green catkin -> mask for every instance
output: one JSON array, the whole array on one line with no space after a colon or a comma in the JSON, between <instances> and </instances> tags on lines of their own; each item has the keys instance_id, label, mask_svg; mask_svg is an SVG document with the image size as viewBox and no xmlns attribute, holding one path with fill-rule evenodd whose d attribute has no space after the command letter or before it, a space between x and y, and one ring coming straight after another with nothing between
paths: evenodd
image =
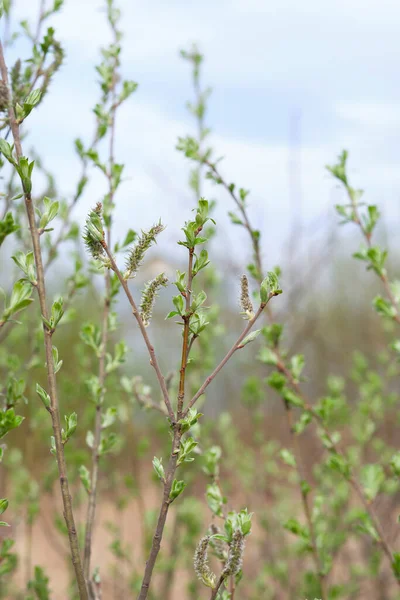
<instances>
[{"instance_id":1,"label":"green catkin","mask_svg":"<svg viewBox=\"0 0 400 600\"><path fill-rule=\"evenodd\" d=\"M164 226L160 223L156 224L149 231L145 232L142 231L142 234L138 241L129 252L126 262L126 270L124 274L124 279L128 279L135 276L144 258L145 253L156 240L156 236L164 230Z\"/></svg>"},{"instance_id":2,"label":"green catkin","mask_svg":"<svg viewBox=\"0 0 400 600\"><path fill-rule=\"evenodd\" d=\"M239 572L242 566L245 543L244 540L244 536L239 528L234 533L230 544L228 558L223 572L223 576L226 577L233 575L234 576Z\"/></svg>"},{"instance_id":3,"label":"green catkin","mask_svg":"<svg viewBox=\"0 0 400 600\"><path fill-rule=\"evenodd\" d=\"M148 282L142 294L141 302L140 307L140 316L146 328L150 323L155 300L161 287L166 287L168 280L163 273L152 280L153 281Z\"/></svg>"}]
</instances>

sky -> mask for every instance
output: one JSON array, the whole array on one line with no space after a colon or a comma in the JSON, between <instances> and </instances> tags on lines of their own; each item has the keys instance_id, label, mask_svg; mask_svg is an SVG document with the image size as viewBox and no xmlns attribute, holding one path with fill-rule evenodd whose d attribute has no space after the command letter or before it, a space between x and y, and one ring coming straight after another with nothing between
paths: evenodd
<instances>
[{"instance_id":1,"label":"sky","mask_svg":"<svg viewBox=\"0 0 400 600\"><path fill-rule=\"evenodd\" d=\"M379 204L394 230L400 220L400 77L400 5L392 0L336 0L330 3L319 0L184 0L119 0L124 34L122 61L123 78L137 80L139 89L118 114L116 156L126 164L124 184L117 200L116 235L122 235L128 226L136 229L149 227L160 216L167 225L166 243L173 243L194 202L187 185L189 164L175 149L177 137L195 132L195 125L184 104L193 97L189 65L179 57L179 51L195 42L204 54L203 83L213 88L206 120L213 133L209 138L218 155L225 157L220 169L228 180L250 190L250 218L263 232L264 250L270 262L280 262L295 211L300 215L308 245L324 238L326 229L337 222L333 206L341 197L325 168L346 147L350 153L350 176L354 186L366 189L366 202ZM64 196L73 194L79 165L73 150L73 139L78 136L87 141L93 134L92 108L99 97L94 66L99 60L99 48L110 39L101 0L66 0L64 9L52 22L66 50L66 61L42 107L31 116L29 143L37 148L47 167L55 172ZM205 186L204 195L218 198L217 220L224 252L237 253L246 239L226 218L226 212L232 208L228 197L215 187ZM104 181L96 174L75 216L80 220L104 192ZM15 0L18 18L34 18L39 3L34 0Z\"/></svg>"}]
</instances>

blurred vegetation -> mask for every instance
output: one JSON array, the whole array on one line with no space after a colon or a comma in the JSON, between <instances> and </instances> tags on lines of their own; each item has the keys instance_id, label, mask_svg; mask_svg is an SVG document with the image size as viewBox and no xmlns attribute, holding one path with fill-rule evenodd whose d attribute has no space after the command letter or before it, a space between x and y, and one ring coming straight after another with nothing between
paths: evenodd
<instances>
[{"instance_id":1,"label":"blurred vegetation","mask_svg":"<svg viewBox=\"0 0 400 600\"><path fill-rule=\"evenodd\" d=\"M184 272L182 297L205 290L207 311L195 310L193 317L205 314L209 325L194 339L186 374L186 401L193 397L243 331L243 319L252 322L243 305L263 303L263 285L273 286L277 277L284 293L260 312L259 336L234 355L195 406L205 415L194 418L180 444L189 444L192 461L181 461L179 475L187 488L178 491L171 505L149 599L206 598L260 600L399 598L400 556L398 552L399 450L398 388L400 343L396 338L399 319L398 248L385 257L386 232L376 206L365 204L347 180L346 152L330 170L340 190L339 216L354 230L351 238L339 233L335 220L324 226L323 241L311 247L303 234L296 250L296 228L286 246L293 250L267 275L268 242L254 226L248 192L222 177L214 150L208 147L207 102L210 92L201 81L202 56L196 47L181 53L192 70L194 100L187 106L194 117L195 136L178 140L177 148L191 161L189 183L197 218L206 205L199 202L206 179L216 184L202 226L211 263L197 273L194 290L189 289L181 254L169 256L160 234L157 247L149 248L137 277L128 284L135 299L146 294L145 282L163 269L178 270L176 289ZM100 99L94 110L94 138L74 144L81 163L74 197L58 202L64 193L57 188L57 174L49 174L35 156L35 173L45 185L40 195L33 189L45 267L48 305L53 298L51 327L40 320L29 228L25 213L26 181L10 146L7 90L1 120L2 183L0 232L1 284L6 298L0 318L1 463L0 468L0 509L9 527L0 528L0 598L39 600L77 598L59 490L60 473L50 448L54 427L47 411L48 369L44 365L43 339L51 331L55 366L61 361L57 382L67 468L80 544L84 548L88 497L92 491L96 415L101 414L99 473L90 580L92 598L133 598L140 593L144 566L152 547L171 439L163 397L136 321L107 258L100 264L85 254L82 233L90 248L90 226L94 223L109 233L123 166L101 144L110 134L118 105L135 93L137 85L121 78L119 9L109 0L105 3L113 41L103 48L96 75L100 81ZM37 25L24 23L2 43L6 48L24 38L31 46L29 61L9 66L12 101L22 123L33 109L38 111L65 54L47 22L64 4L56 0L51 8L40 5ZM182 337L174 321L182 318L182 310L169 320L165 315L180 303L172 286L160 289L149 330L174 408L179 395ZM225 207L234 227L242 227L249 236L249 244L218 263L212 259L222 253L224 233L211 220L216 204ZM75 222L73 210L83 196L92 171L97 169L107 175L101 209L84 224ZM120 263L126 256L129 268L147 234L128 230L124 239L109 245ZM12 3L3 1L2 18L10 29ZM101 360L106 371L98 391ZM226 574L217 592L217 573ZM241 272L250 278L240 287ZM176 223L181 215L165 215Z\"/></svg>"}]
</instances>

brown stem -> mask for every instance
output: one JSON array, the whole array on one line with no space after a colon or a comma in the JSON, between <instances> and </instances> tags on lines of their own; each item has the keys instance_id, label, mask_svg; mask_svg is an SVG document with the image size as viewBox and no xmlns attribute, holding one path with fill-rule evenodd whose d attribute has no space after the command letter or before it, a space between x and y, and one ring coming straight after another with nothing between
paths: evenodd
<instances>
[{"instance_id":1,"label":"brown stem","mask_svg":"<svg viewBox=\"0 0 400 600\"><path fill-rule=\"evenodd\" d=\"M146 600L148 594L154 568L160 548L166 521L171 502L170 495L172 485L176 469L181 436L179 429L175 427L172 449L165 477L163 497L156 528L153 538L150 554L146 564L145 570L140 592L137 600Z\"/></svg>"},{"instance_id":2,"label":"brown stem","mask_svg":"<svg viewBox=\"0 0 400 600\"><path fill-rule=\"evenodd\" d=\"M64 516L68 532L72 561L81 600L88 600L87 589L80 556L79 543L74 518L67 474L61 430L57 392L56 378L54 370L52 351L52 333L43 322L44 341L47 369L48 392L50 396L50 403L49 412L51 416L56 449L56 456L58 467L61 491L64 509ZM44 318L48 321L48 312L46 302L46 291L39 233L36 225L34 208L30 192L25 192L24 197L31 235L37 275L37 288L41 313ZM16 121L14 109L11 100L8 110L10 124L15 146L15 150L18 162L23 155L19 127ZM0 73L5 84L9 87L7 70L2 45L0 40Z\"/></svg>"},{"instance_id":3,"label":"brown stem","mask_svg":"<svg viewBox=\"0 0 400 600\"><path fill-rule=\"evenodd\" d=\"M177 569L177 564L180 548L180 541L179 536L180 522L178 514L176 513L171 535L170 548L168 555L170 563L166 572L161 597L165 600L171 600L173 591L172 589L174 581L174 577Z\"/></svg>"},{"instance_id":4,"label":"brown stem","mask_svg":"<svg viewBox=\"0 0 400 600\"><path fill-rule=\"evenodd\" d=\"M102 325L102 330L101 353L99 359L99 386L102 391L101 396L96 406L94 440L92 452L92 467L86 525L84 556L84 573L87 580L90 580L90 567L93 529L95 520L100 456L99 450L101 442L102 426L102 405L104 398L104 387L106 376L106 362L107 344L109 335L108 324L111 302L111 288L110 271L106 268L105 275L105 294ZM116 112L117 108L115 104L117 79L118 57L114 58L114 69L111 93L111 115L109 149L109 165L107 175L109 187L109 201L111 205L114 199L115 191L113 184L112 172L115 162L114 154L115 140ZM111 220L107 230L107 245L111 246ZM115 37L117 43L117 33L114 29Z\"/></svg>"},{"instance_id":5,"label":"brown stem","mask_svg":"<svg viewBox=\"0 0 400 600\"><path fill-rule=\"evenodd\" d=\"M248 232L250 236L253 249L255 264L256 262L257 275L256 279L260 282L262 275L262 268L260 250L259 241L258 237L254 235L255 231L251 225L250 221L247 214L245 205L236 194L234 190L224 179L215 165L207 160L203 162L211 169L218 181L220 181L235 203L243 218L243 225Z\"/></svg>"},{"instance_id":6,"label":"brown stem","mask_svg":"<svg viewBox=\"0 0 400 600\"><path fill-rule=\"evenodd\" d=\"M391 304L395 311L394 320L400 325L400 313L398 304L392 291L390 287L390 282L388 277L385 271L381 272L378 275L382 282L386 293L389 299ZM365 227L359 214L358 208L357 204L351 196L348 188L346 188L349 194L349 197L353 208L355 220L354 221L359 227L364 237L369 248L373 247L372 246L371 233L367 231Z\"/></svg>"},{"instance_id":7,"label":"brown stem","mask_svg":"<svg viewBox=\"0 0 400 600\"><path fill-rule=\"evenodd\" d=\"M259 238L257 237L248 217L245 205L236 194L234 190L221 176L214 164L207 162L208 167L213 171L216 176L231 196L239 210L243 219L243 224L250 237L253 248L255 264L257 269L256 280L261 284L263 270L259 242ZM303 508L308 525L310 533L313 556L315 564L316 572L320 582L322 600L326 600L328 596L325 577L322 572L322 567L317 545L314 527L313 523L307 494L300 485ZM301 450L296 436L293 431L292 412L289 404L285 402L285 406L289 429L293 439L293 445L295 452L296 463L300 479L306 481ZM267 306L267 314L270 322L273 322L273 315L269 306ZM277 348L277 352L280 357L279 352Z\"/></svg>"},{"instance_id":8,"label":"brown stem","mask_svg":"<svg viewBox=\"0 0 400 600\"><path fill-rule=\"evenodd\" d=\"M127 297L129 303L132 309L133 315L137 322L150 356L150 363L154 368L162 393L167 410L172 423L175 423L175 417L170 400L164 376L163 376L158 363L154 349L151 343L145 326L141 317L126 280L123 277L114 259L108 246L104 240L103 242L103 246L110 261L111 268L116 274Z\"/></svg>"},{"instance_id":9,"label":"brown stem","mask_svg":"<svg viewBox=\"0 0 400 600\"><path fill-rule=\"evenodd\" d=\"M189 346L190 321L191 313L190 309L193 278L193 264L194 248L190 248L189 251L188 274L188 282L186 290L186 305L185 314L183 317L184 325L183 334L182 349L178 399L178 403L177 418L178 420L182 418L183 406L185 394L185 377L187 364L188 360Z\"/></svg>"},{"instance_id":10,"label":"brown stem","mask_svg":"<svg viewBox=\"0 0 400 600\"><path fill-rule=\"evenodd\" d=\"M210 375L206 379L189 403L182 416L185 417L190 409L204 393L207 388L221 370L237 350L241 348L241 344L250 331L257 320L263 311L267 303L262 303L253 318L249 320L247 325L239 337L225 356Z\"/></svg>"},{"instance_id":11,"label":"brown stem","mask_svg":"<svg viewBox=\"0 0 400 600\"><path fill-rule=\"evenodd\" d=\"M225 580L225 577L221 575L217 583L216 587L212 589L210 597L210 600L215 600L217 597L219 591Z\"/></svg>"}]
</instances>

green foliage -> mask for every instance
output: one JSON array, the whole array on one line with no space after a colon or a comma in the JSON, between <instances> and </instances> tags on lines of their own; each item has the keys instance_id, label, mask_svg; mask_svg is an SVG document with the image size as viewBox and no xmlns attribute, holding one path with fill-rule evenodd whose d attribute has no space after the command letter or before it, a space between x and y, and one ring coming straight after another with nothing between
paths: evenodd
<instances>
[{"instance_id":1,"label":"green foliage","mask_svg":"<svg viewBox=\"0 0 400 600\"><path fill-rule=\"evenodd\" d=\"M23 122L26 135L65 56L52 28L43 29L44 23L62 8L63 0L55 0L49 9L44 2L37 23L21 21L19 34L29 55L8 66L10 82L0 84L2 197L5 207L0 222L0 247L13 246L11 285L7 283L0 314L0 439L9 434L0 448L1 473L7 498L0 499L1 526L24 531L24 584L15 574L19 560L11 539L4 538L0 550L0 598L50 599L58 584L51 565L30 567L32 556L36 557L36 532L45 533L55 548L67 549L65 572L71 575L69 598L86 598L82 586L90 585L90 596L99 597L111 573L120 597L173 598L178 584L180 597L242 598L361 598L366 589L394 599L400 577L400 557L391 531L396 524L395 501L400 489L400 458L396 438L400 342L394 330L400 323L400 282L392 277L390 253L375 238L381 218L378 206L363 203L363 191L351 187L346 150L328 170L347 196L336 208L341 223L357 227L363 243L355 255L382 286L371 302L383 325L377 345L355 354L345 373L336 365L331 330L323 333L327 366L318 382L309 375L320 367L322 358L308 348L315 328L295 330L306 302L294 293L299 309L285 325L277 322L272 299L282 294L280 268L266 270L263 232L253 226L249 190L223 177L214 149L208 146L207 107L210 90L202 87L203 56L195 46L180 53L192 69L194 98L187 106L196 124L196 134L178 138L177 149L191 162L189 184L195 198L192 216L184 223L176 254L169 258L176 268L175 295L169 298L164 272L145 284L138 302L138 282L145 259L165 227L159 222L138 234L126 216L126 230L118 240L112 224L128 168L116 159L116 117L121 106L137 91L138 83L123 78L121 16L113 0L106 0L106 17L113 40L102 48L96 72L100 93L93 109L93 141L76 138L75 149L80 168L70 195L57 191L56 180L33 150L24 157L25 138L13 137ZM213 217L216 201L203 193L207 181L228 198L227 217L248 236L248 248L240 252L241 270L239 305L243 323L232 306L230 285L215 267L213 239L224 238ZM96 507L107 505L114 522L108 522L107 567L100 570L91 560L94 528L100 539L105 529ZM73 208L86 195L93 170L105 185L84 223L70 219ZM324 309L314 282L307 300L313 318ZM50 271L61 247L74 258L62 269ZM61 483L65 520L51 497ZM131 527L123 519L132 513L135 536L134 556L128 538ZM3 1L0 14L11 25L12 3ZM172 302L166 319L176 318L179 328L159 318L168 302ZM285 322L294 304L290 297L278 317ZM147 560L157 576L153 579L141 570ZM381 526L381 506L387 507L388 527ZM36 180L42 176L46 187L38 196ZM251 532L251 551L246 557L245 542ZM182 225L178 215L167 215L174 225ZM122 251L126 257L123 273L118 266ZM82 239L89 256L88 265L82 256ZM138 328L129 331L131 312ZM332 324L336 337L346 332ZM138 340L148 355L144 362ZM74 572L68 570L72 553Z\"/></svg>"}]
</instances>

